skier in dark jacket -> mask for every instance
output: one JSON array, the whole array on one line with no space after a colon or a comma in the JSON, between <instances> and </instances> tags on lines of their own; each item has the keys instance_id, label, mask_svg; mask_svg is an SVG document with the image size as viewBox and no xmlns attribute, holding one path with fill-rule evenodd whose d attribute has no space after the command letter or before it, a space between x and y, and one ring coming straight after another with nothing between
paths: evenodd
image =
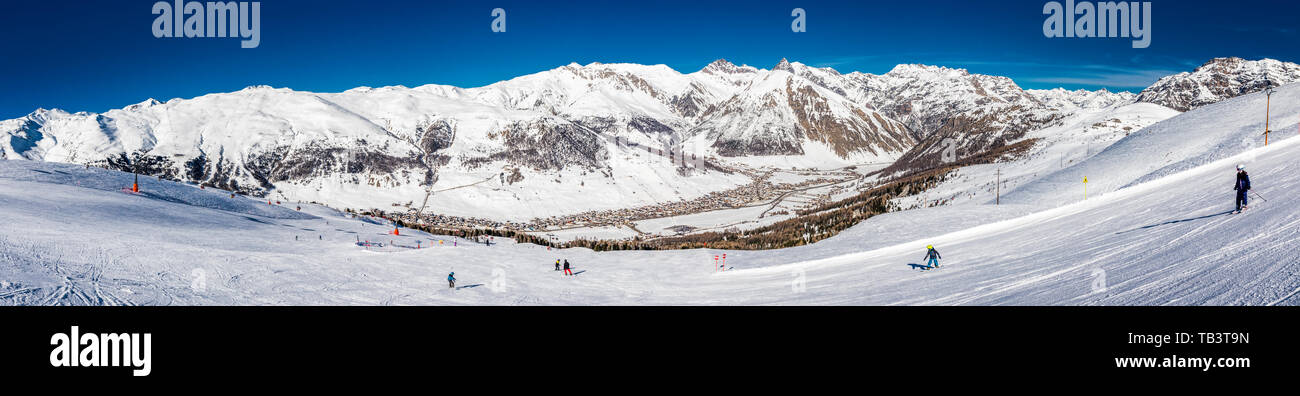
<instances>
[{"instance_id":1,"label":"skier in dark jacket","mask_svg":"<svg viewBox=\"0 0 1300 396\"><path fill-rule=\"evenodd\" d=\"M565 259L563 266L563 270L565 275L568 276L573 275L572 271L571 270L570 263L566 260Z\"/></svg>"},{"instance_id":2,"label":"skier in dark jacket","mask_svg":"<svg viewBox=\"0 0 1300 396\"><path fill-rule=\"evenodd\" d=\"M555 271L560 271L561 269L561 263L560 259L557 259L555 263Z\"/></svg>"},{"instance_id":3,"label":"skier in dark jacket","mask_svg":"<svg viewBox=\"0 0 1300 396\"><path fill-rule=\"evenodd\" d=\"M1248 208L1248 191L1251 190L1251 185L1249 177L1245 169L1244 165L1238 165L1237 169L1236 182L1233 189L1236 190L1236 212L1239 213Z\"/></svg>"},{"instance_id":4,"label":"skier in dark jacket","mask_svg":"<svg viewBox=\"0 0 1300 396\"><path fill-rule=\"evenodd\" d=\"M456 280L454 276L454 272L450 272L447 278L447 279L449 283L449 288L454 288L455 286L455 282Z\"/></svg>"},{"instance_id":5,"label":"skier in dark jacket","mask_svg":"<svg viewBox=\"0 0 1300 396\"><path fill-rule=\"evenodd\" d=\"M939 252L931 245L926 247L928 250L925 257L928 261L927 265L932 268L937 268L939 265L939 261L941 258Z\"/></svg>"}]
</instances>

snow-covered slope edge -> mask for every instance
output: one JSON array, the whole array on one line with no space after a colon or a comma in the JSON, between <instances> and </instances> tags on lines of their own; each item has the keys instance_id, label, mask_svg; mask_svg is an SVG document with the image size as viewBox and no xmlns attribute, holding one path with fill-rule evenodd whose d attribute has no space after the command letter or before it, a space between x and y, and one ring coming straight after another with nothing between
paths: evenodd
<instances>
[{"instance_id":1,"label":"snow-covered slope edge","mask_svg":"<svg viewBox=\"0 0 1300 396\"><path fill-rule=\"evenodd\" d=\"M1095 109L1082 109L1065 118L1057 125L1041 129L1027 135L1028 138L1039 139L1039 143L1017 156L1005 156L990 164L971 165L954 170L944 182L920 194L893 199L900 209L946 205L981 205L998 203L998 182L1002 183L1000 192L1004 194L1086 160L1103 151L1106 147L1151 125L1178 115L1176 110L1149 103L1132 103L1125 105Z\"/></svg>"},{"instance_id":2,"label":"snow-covered slope edge","mask_svg":"<svg viewBox=\"0 0 1300 396\"><path fill-rule=\"evenodd\" d=\"M1127 186L1183 171L1226 157L1249 151L1264 144L1265 94L1255 93L1203 107L1152 125L1113 144L1087 160L1017 188L1003 196L1003 202L1046 205L1057 205L1082 200L1083 178L1088 177L1088 191L1090 196L1108 193ZM1279 88L1272 98L1270 142L1275 143L1296 136L1300 114L1300 84L1290 84ZM1231 187L1232 179L1204 180L1209 185L1218 188ZM1253 167L1250 158L1246 158L1247 167Z\"/></svg>"},{"instance_id":3,"label":"snow-covered slope edge","mask_svg":"<svg viewBox=\"0 0 1300 396\"><path fill-rule=\"evenodd\" d=\"M1116 305L1300 305L1300 251L1290 248L1300 241L1300 211L1293 210L1300 198L1290 192L1300 188L1300 168L1293 160L1300 152L1300 139L1290 139L1268 147L1255 149L1092 199L1031 214L875 250L729 273L738 283L787 278L792 274L802 275L817 302L845 301L831 292L846 283L860 285L862 296L850 300L875 304L1000 304L1023 305L1055 304ZM1272 199L1266 203L1257 202L1244 214L1230 214L1232 191L1203 185L1203 179L1231 177L1234 164L1251 158L1257 162L1255 191ZM927 243L942 249L946 260L938 272L905 271L904 263L918 263Z\"/></svg>"}]
</instances>

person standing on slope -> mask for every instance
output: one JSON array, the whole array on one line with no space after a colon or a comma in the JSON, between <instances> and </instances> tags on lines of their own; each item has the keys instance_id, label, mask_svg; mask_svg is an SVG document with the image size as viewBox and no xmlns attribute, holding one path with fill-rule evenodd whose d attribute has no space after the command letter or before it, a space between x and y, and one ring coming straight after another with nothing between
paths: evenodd
<instances>
[{"instance_id":1,"label":"person standing on slope","mask_svg":"<svg viewBox=\"0 0 1300 396\"><path fill-rule=\"evenodd\" d=\"M555 263L555 271L560 271L561 269L561 264L560 259L557 259Z\"/></svg>"},{"instance_id":2,"label":"person standing on slope","mask_svg":"<svg viewBox=\"0 0 1300 396\"><path fill-rule=\"evenodd\" d=\"M570 264L567 260L565 260L563 266L564 275L569 276L573 275Z\"/></svg>"},{"instance_id":3,"label":"person standing on slope","mask_svg":"<svg viewBox=\"0 0 1300 396\"><path fill-rule=\"evenodd\" d=\"M447 279L449 283L449 288L454 288L456 279L454 276L454 271L450 272L447 278Z\"/></svg>"},{"instance_id":4,"label":"person standing on slope","mask_svg":"<svg viewBox=\"0 0 1300 396\"><path fill-rule=\"evenodd\" d=\"M932 268L936 268L939 267L939 260L941 259L941 255L937 251L932 245L927 246L928 250L924 259L928 260L927 265Z\"/></svg>"},{"instance_id":5,"label":"person standing on slope","mask_svg":"<svg viewBox=\"0 0 1300 396\"><path fill-rule=\"evenodd\" d=\"M1248 208L1248 192L1251 188L1250 180L1243 164L1237 166L1236 182L1234 188L1236 191L1236 213L1240 213Z\"/></svg>"}]
</instances>

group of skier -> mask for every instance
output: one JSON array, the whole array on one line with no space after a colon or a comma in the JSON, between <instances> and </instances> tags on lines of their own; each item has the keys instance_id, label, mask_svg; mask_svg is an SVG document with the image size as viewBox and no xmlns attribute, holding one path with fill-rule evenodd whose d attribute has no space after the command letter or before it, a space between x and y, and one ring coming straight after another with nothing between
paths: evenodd
<instances>
[{"instance_id":1,"label":"group of skier","mask_svg":"<svg viewBox=\"0 0 1300 396\"><path fill-rule=\"evenodd\" d=\"M563 270L563 274L566 276L570 276L574 275L572 271L571 266L567 259L563 260L563 264L561 266L561 260L557 259L555 263L555 271L559 271Z\"/></svg>"},{"instance_id":2,"label":"group of skier","mask_svg":"<svg viewBox=\"0 0 1300 396\"><path fill-rule=\"evenodd\" d=\"M555 263L555 271L563 271L563 275L568 276L574 276L571 265L567 259L563 260L557 259ZM447 279L449 288L455 288L455 284L456 280L454 270L448 274Z\"/></svg>"}]
</instances>

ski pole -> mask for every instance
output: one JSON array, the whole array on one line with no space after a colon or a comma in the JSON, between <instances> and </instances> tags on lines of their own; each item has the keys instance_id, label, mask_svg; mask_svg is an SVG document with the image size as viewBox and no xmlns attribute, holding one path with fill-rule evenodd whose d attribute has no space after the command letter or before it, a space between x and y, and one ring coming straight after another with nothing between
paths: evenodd
<instances>
[{"instance_id":1,"label":"ski pole","mask_svg":"<svg viewBox=\"0 0 1300 396\"><path fill-rule=\"evenodd\" d=\"M1253 191L1250 192L1254 194L1255 194L1256 197L1264 201L1264 202L1268 202L1268 201L1258 194Z\"/></svg>"}]
</instances>

